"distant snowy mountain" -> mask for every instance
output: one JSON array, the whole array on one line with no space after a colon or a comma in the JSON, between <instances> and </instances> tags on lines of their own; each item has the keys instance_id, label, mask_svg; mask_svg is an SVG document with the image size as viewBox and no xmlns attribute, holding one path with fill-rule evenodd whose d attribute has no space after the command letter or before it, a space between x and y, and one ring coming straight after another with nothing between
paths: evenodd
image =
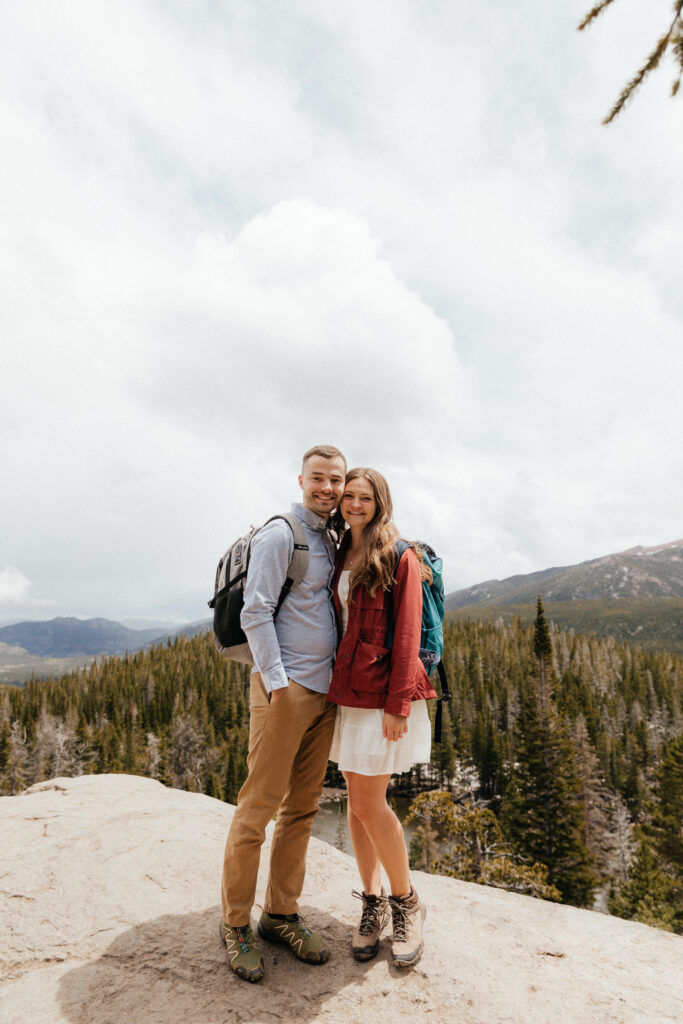
<instances>
[{"instance_id":1,"label":"distant snowy mountain","mask_svg":"<svg viewBox=\"0 0 683 1024\"><path fill-rule=\"evenodd\" d=\"M492 606L518 605L534 602L539 592L544 602L562 602L582 600L613 600L625 598L683 598L683 539L652 547L636 547L620 553L608 555L572 566L551 568L529 574L513 576L503 580L491 580L448 594L446 600L446 609L453 610L473 605Z\"/></svg>"}]
</instances>

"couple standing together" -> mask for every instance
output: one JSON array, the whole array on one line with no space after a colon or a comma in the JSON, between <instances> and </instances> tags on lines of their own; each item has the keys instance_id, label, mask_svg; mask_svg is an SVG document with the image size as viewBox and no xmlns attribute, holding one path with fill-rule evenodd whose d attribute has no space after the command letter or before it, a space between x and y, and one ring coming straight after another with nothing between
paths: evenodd
<instances>
[{"instance_id":1,"label":"couple standing together","mask_svg":"<svg viewBox=\"0 0 683 1024\"><path fill-rule=\"evenodd\" d=\"M307 848L329 758L338 763L348 787L348 826L362 885L360 922L352 937L352 955L359 960L370 960L378 951L381 932L392 916L392 961L399 967L411 967L421 957L424 909L410 881L408 856L401 824L387 803L386 790L391 775L430 760L431 730L425 700L436 696L419 657L423 580L432 574L419 549L410 546L398 557L389 488L381 473L364 467L347 472L345 457L333 446L316 446L305 453L299 482L303 499L291 511L301 521L309 549L309 566L301 583L288 595L274 617L294 548L293 532L286 520L274 518L253 537L241 622L255 660L250 686L250 728L247 778L240 792L226 846L222 885L222 934L232 971L250 983L261 980L265 968L250 927L261 848L267 823L277 814L271 849L269 879L258 931L264 940L288 945L300 960L319 965L330 957L323 937L308 927L297 911L303 885ZM391 886L387 897L381 883L381 866Z\"/></svg>"}]
</instances>

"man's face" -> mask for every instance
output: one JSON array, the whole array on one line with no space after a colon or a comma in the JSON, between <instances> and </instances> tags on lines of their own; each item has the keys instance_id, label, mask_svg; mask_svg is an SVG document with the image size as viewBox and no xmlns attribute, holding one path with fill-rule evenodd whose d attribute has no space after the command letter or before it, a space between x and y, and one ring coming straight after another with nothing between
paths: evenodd
<instances>
[{"instance_id":1,"label":"man's face","mask_svg":"<svg viewBox=\"0 0 683 1024\"><path fill-rule=\"evenodd\" d=\"M339 457L327 458L317 455L309 458L304 465L298 481L302 489L304 506L322 517L326 517L338 506L343 490L346 471L346 467L343 459Z\"/></svg>"}]
</instances>

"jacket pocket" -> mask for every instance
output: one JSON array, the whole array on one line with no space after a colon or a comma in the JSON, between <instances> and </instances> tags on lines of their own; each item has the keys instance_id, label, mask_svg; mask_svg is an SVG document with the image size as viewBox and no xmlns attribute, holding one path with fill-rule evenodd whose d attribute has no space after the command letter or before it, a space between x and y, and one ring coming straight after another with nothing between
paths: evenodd
<instances>
[{"instance_id":1,"label":"jacket pocket","mask_svg":"<svg viewBox=\"0 0 683 1024\"><path fill-rule=\"evenodd\" d=\"M351 671L351 686L354 691L361 693L382 693L387 691L390 672L390 649L375 643L359 640L356 646Z\"/></svg>"}]
</instances>

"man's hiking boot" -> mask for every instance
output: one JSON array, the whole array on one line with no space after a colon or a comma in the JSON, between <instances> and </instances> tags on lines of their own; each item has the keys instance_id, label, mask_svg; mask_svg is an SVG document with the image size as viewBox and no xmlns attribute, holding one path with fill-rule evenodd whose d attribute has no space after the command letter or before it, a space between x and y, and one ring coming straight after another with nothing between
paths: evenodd
<instances>
[{"instance_id":1,"label":"man's hiking boot","mask_svg":"<svg viewBox=\"0 0 683 1024\"><path fill-rule=\"evenodd\" d=\"M299 914L279 915L273 915L263 911L257 928L260 936L270 942L288 945L299 959L309 964L321 964L329 960L330 952L321 935L309 929Z\"/></svg>"},{"instance_id":2,"label":"man's hiking boot","mask_svg":"<svg viewBox=\"0 0 683 1024\"><path fill-rule=\"evenodd\" d=\"M255 945L251 928L249 924L242 927L232 927L221 921L219 927L219 931L221 939L226 948L230 966L234 973L239 977L252 983L260 981L264 975L264 964L259 951Z\"/></svg>"},{"instance_id":3,"label":"man's hiking boot","mask_svg":"<svg viewBox=\"0 0 683 1024\"><path fill-rule=\"evenodd\" d=\"M392 955L393 963L398 967L411 967L419 961L423 950L423 923L426 911L414 889L411 888L410 895L404 898L392 896L388 897L388 903L391 909L393 926L392 949Z\"/></svg>"},{"instance_id":4,"label":"man's hiking boot","mask_svg":"<svg viewBox=\"0 0 683 1024\"><path fill-rule=\"evenodd\" d=\"M352 891L353 896L362 900L362 911L359 926L355 929L352 940L352 955L356 960L365 961L374 957L378 953L381 933L389 918L389 907L383 888L380 896L363 892Z\"/></svg>"}]
</instances>

